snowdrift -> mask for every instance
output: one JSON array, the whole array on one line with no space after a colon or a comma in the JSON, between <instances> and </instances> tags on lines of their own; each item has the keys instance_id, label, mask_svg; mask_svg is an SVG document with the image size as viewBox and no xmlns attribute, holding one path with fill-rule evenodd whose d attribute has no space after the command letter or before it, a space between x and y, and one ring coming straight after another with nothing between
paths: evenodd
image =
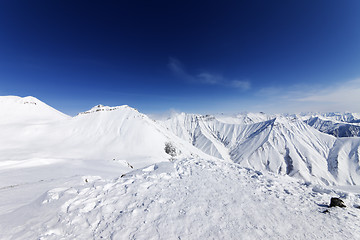
<instances>
[{"instance_id":1,"label":"snowdrift","mask_svg":"<svg viewBox=\"0 0 360 240\"><path fill-rule=\"evenodd\" d=\"M110 180L99 178L65 185L51 189L32 202L15 211L0 217L0 239L148 239L283 239L357 239L360 234L359 209L359 194L346 192L309 184L286 176L267 174L241 167L237 164L218 161L212 161L193 158L155 164L129 173L121 178ZM347 207L343 209L337 208L328 209L327 206L332 196L341 196Z\"/></svg>"}]
</instances>

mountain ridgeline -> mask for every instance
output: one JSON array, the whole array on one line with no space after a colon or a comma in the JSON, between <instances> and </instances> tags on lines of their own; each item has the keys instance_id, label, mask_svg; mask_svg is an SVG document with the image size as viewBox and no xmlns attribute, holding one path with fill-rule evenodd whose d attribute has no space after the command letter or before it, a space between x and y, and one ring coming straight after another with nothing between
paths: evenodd
<instances>
[{"instance_id":1,"label":"mountain ridgeline","mask_svg":"<svg viewBox=\"0 0 360 240\"><path fill-rule=\"evenodd\" d=\"M206 153L228 161L233 161L243 166L262 171L268 171L283 175L287 175L303 179L307 181L329 184L360 184L359 160L359 138L339 139L333 136L320 132L297 118L278 115L271 119L259 122L253 121L247 124L229 123L228 119L224 122L214 116L205 116L181 113L161 123L168 129Z\"/></svg>"},{"instance_id":2,"label":"mountain ridgeline","mask_svg":"<svg viewBox=\"0 0 360 240\"><path fill-rule=\"evenodd\" d=\"M295 177L306 181L330 185L360 185L360 166L359 162L360 148L359 128L357 115L330 115L326 116L304 115L267 115L263 113L242 114L231 116L217 115L175 114L166 120L154 121L147 116L128 106L110 107L99 105L74 117L67 116L48 106L35 98L1 97L0 102L1 117L0 126L3 136L0 143L0 149L4 157L0 157L0 161L16 161L29 158L49 158L87 161L88 159L99 161L122 159L129 165L139 168L158 162L167 161L173 158L189 158L197 156L236 163L243 167ZM12 149L19 149L15 153Z\"/></svg>"},{"instance_id":3,"label":"mountain ridgeline","mask_svg":"<svg viewBox=\"0 0 360 240\"><path fill-rule=\"evenodd\" d=\"M322 132L338 137L355 137L355 136L359 137L360 135L360 126L359 124L360 120L351 120L350 122L346 122L338 121L330 119L324 119L318 116L313 116L315 117L311 117L305 121L307 124L317 129Z\"/></svg>"}]
</instances>

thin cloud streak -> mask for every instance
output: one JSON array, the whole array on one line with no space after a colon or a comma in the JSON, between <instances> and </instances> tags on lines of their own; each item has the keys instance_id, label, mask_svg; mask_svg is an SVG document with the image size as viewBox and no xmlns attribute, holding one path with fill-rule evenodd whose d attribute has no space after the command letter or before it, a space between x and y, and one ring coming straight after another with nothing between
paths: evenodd
<instances>
[{"instance_id":1,"label":"thin cloud streak","mask_svg":"<svg viewBox=\"0 0 360 240\"><path fill-rule=\"evenodd\" d=\"M342 82L324 87L319 85L315 86L305 85L299 85L286 88L278 87L280 88L273 87L260 89L257 93L256 96L262 99L266 103L262 105L265 110L272 112L302 112L311 111L318 112L337 111L342 112L347 111L356 112L360 112L360 79Z\"/></svg>"},{"instance_id":2,"label":"thin cloud streak","mask_svg":"<svg viewBox=\"0 0 360 240\"><path fill-rule=\"evenodd\" d=\"M196 75L189 74L186 70L184 66L178 59L174 58L170 58L169 61L168 66L171 71L180 78L191 83L198 83L208 85L216 85L233 88L244 90L247 90L251 88L251 84L250 81L246 80L242 81L243 80L230 80L223 77L222 75L214 74L207 72L202 72Z\"/></svg>"}]
</instances>

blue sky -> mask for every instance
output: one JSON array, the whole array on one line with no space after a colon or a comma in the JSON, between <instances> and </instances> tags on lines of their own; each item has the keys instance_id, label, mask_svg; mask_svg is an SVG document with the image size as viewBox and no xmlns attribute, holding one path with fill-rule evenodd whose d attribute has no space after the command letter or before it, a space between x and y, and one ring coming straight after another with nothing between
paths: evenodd
<instances>
[{"instance_id":1,"label":"blue sky","mask_svg":"<svg viewBox=\"0 0 360 240\"><path fill-rule=\"evenodd\" d=\"M160 1L35 1L6 0L0 2L0 95L34 96L54 107L70 115L86 110L99 103L112 106L126 104L134 107L145 113L159 113L174 109L178 111L206 113L230 113L248 111L281 112L320 111L360 111L360 1L355 0L269 1Z\"/></svg>"}]
</instances>

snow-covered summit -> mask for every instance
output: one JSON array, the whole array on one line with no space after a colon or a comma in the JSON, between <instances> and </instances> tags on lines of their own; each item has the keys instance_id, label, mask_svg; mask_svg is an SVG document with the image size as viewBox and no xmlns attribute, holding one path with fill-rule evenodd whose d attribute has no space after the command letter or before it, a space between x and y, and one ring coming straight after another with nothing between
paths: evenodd
<instances>
[{"instance_id":1,"label":"snow-covered summit","mask_svg":"<svg viewBox=\"0 0 360 240\"><path fill-rule=\"evenodd\" d=\"M131 107L127 105L115 106L116 107L105 106L101 104L98 104L89 110L84 112L79 113L78 115L88 114L92 113L101 112L112 111L124 109L128 110L132 110L137 112L139 113L136 109Z\"/></svg>"},{"instance_id":2,"label":"snow-covered summit","mask_svg":"<svg viewBox=\"0 0 360 240\"><path fill-rule=\"evenodd\" d=\"M7 96L0 96L0 124L11 123L24 123L28 122L37 123L42 123L52 121L58 121L70 118L70 117L60 112L46 104L34 97L28 96L29 97Z\"/></svg>"},{"instance_id":3,"label":"snow-covered summit","mask_svg":"<svg viewBox=\"0 0 360 240\"><path fill-rule=\"evenodd\" d=\"M30 96L25 97L13 96L0 96L0 103L5 104L3 103L8 104L14 103L21 104L31 104L35 105L39 104L43 104L41 101L34 97Z\"/></svg>"}]
</instances>

